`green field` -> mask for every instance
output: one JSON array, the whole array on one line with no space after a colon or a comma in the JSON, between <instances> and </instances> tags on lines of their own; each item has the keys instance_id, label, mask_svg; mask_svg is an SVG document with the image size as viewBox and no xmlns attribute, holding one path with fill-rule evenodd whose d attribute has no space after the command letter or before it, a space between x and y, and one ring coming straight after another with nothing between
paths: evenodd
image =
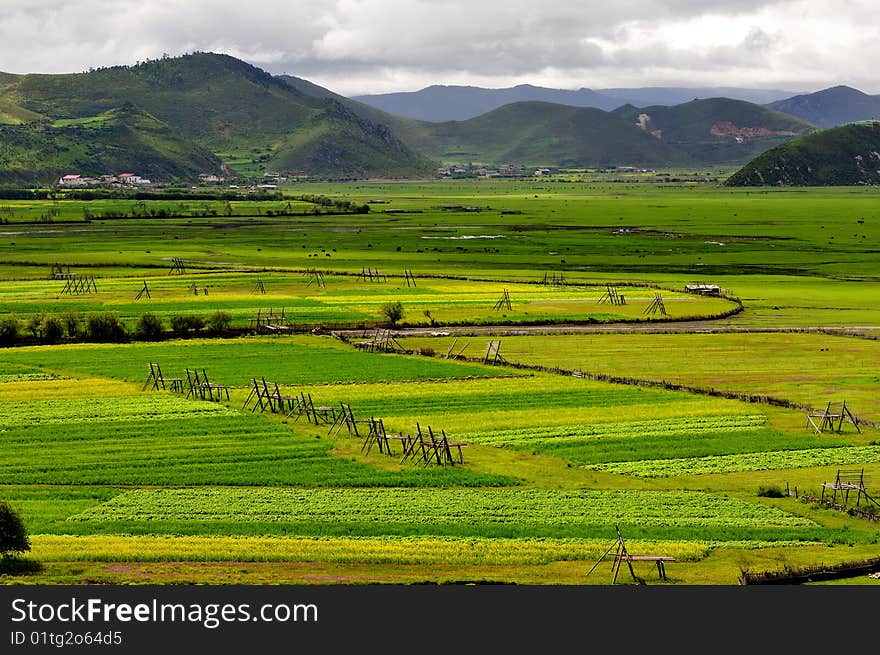
<instances>
[{"instance_id":1,"label":"green field","mask_svg":"<svg viewBox=\"0 0 880 655\"><path fill-rule=\"evenodd\" d=\"M875 340L823 334L784 333L692 334L601 334L528 337L513 336L504 338L503 351L508 360L533 365L685 385L706 390L716 389L769 396L816 408L845 400L856 415L872 422L880 421L880 406L877 402L877 392L880 385L880 344ZM404 339L405 346L412 348L431 346L444 353L451 344L450 338L430 339Z\"/></svg>"},{"instance_id":2,"label":"green field","mask_svg":"<svg viewBox=\"0 0 880 655\"><path fill-rule=\"evenodd\" d=\"M22 322L16 345L0 349L0 496L20 509L31 534L36 573L0 573L2 582L292 583L497 581L536 584L608 584L583 574L615 538L617 525L636 550L672 555L668 585L735 584L742 570L771 570L877 557L878 523L809 502L840 469L863 469L869 480L880 479L880 431L870 423L818 435L806 426L804 408L844 400L860 418L878 423L880 305L880 207L875 189L731 190L700 182L670 184L574 175L554 181L365 182L344 184L299 184L285 190L371 205L367 215L276 216L278 201L241 203L233 216L154 217L149 210L138 218L83 218L122 201L0 201L0 320L14 313ZM463 464L440 466L365 447L364 435L245 407L254 378L335 409L347 403L358 420L381 419L389 436L431 430L463 445ZM130 332L114 344L64 334L57 345L39 345L26 326L35 314L87 316L96 311L116 312ZM166 377L184 377L186 369L203 370L231 393L219 403L144 387L150 361L160 364ZM369 353L352 346L388 324L382 306L398 300L405 309L401 325L422 329L422 336L397 336L409 354ZM172 315L209 315L229 311L232 329L180 337L168 332ZM68 296L48 274L55 263L96 279L97 293ZM249 335L252 317L284 309L292 333ZM153 341L138 340L133 325L147 311L161 316L166 332ZM729 298L706 298L682 292L690 282L718 283ZM482 364L488 341L501 338L507 366ZM626 306L600 302L608 284L626 296ZM344 340L310 330L361 325ZM657 292L664 298L667 316L644 313ZM357 278L365 267L387 275L380 283ZM309 269L324 271L326 289L310 283ZM648 565L636 568L652 585L662 582ZM172 257L186 262L186 275L170 274ZM455 339L465 361L444 357ZM540 284L544 276L564 276L566 285ZM512 307L494 308L507 288ZM146 280L152 298L134 300ZM418 285L406 286L403 271L412 270ZM187 294L192 283L209 294Z\"/></svg>"},{"instance_id":3,"label":"green field","mask_svg":"<svg viewBox=\"0 0 880 655\"><path fill-rule=\"evenodd\" d=\"M70 265L74 274L133 277L127 296L133 299L145 275L168 273L172 256L186 260L189 271L252 270L306 271L311 268L356 274L366 267L399 277L408 268L417 276L449 275L535 282L556 271L575 284L642 282L677 290L691 282L712 282L743 299L747 311L733 319L739 324L757 326L876 326L880 271L874 247L880 237L880 217L875 192L867 188L731 190L704 184L611 183L591 180L583 182L471 180L425 183L300 184L290 188L294 194L317 194L357 203L374 203L368 216L271 217L266 215L227 218L108 219L79 224L15 224L0 236L0 271L7 278L45 280L52 264ZM36 219L55 205L51 202L3 201L14 215L28 213ZM83 200L63 203L65 216L76 217L93 205Z\"/></svg>"},{"instance_id":4,"label":"green field","mask_svg":"<svg viewBox=\"0 0 880 655\"><path fill-rule=\"evenodd\" d=\"M326 287L317 289L307 274L271 273L209 273L189 275L102 278L94 281L98 292L78 295L63 293L68 283L64 280L25 280L6 283L0 297L5 309L19 317L41 312L60 315L73 311L82 315L102 311L114 311L133 328L138 317L148 312L162 316L166 330L173 315L197 315L207 318L217 311L229 312L232 327L245 328L260 314L284 314L289 325L377 325L387 321L382 310L385 304L400 301L405 311L400 326L417 326L465 324L596 322L640 321L657 291L647 287L633 287L626 290L627 305L613 306L598 303L606 289L598 285L555 287L533 284L420 278L414 287L406 286L402 273L377 284L358 280L357 276L324 276ZM736 309L734 302L719 298L708 298L663 290L666 316L658 315L657 320L697 319L717 316ZM506 289L510 297L511 308L494 308ZM150 294L138 296L145 284ZM265 293L255 291L259 280Z\"/></svg>"}]
</instances>

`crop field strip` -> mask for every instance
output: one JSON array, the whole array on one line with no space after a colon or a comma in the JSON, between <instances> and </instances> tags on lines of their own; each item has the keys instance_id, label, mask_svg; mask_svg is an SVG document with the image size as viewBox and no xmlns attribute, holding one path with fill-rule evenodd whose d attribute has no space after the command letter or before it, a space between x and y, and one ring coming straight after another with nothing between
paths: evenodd
<instances>
[{"instance_id":1,"label":"crop field strip","mask_svg":"<svg viewBox=\"0 0 880 655\"><path fill-rule=\"evenodd\" d=\"M244 338L224 340L200 339L156 343L63 345L50 347L24 347L0 351L0 360L13 365L24 365L50 371L109 377L142 384L147 374L147 361L159 362L167 375L182 374L185 368L208 368L214 378L232 386L247 388L256 373L286 383L303 385L480 377L497 377L520 374L475 364L379 354L361 353L329 337L291 336L280 340L272 337Z\"/></svg>"},{"instance_id":2,"label":"crop field strip","mask_svg":"<svg viewBox=\"0 0 880 655\"><path fill-rule=\"evenodd\" d=\"M576 491L476 489L283 489L222 487L218 488L131 490L67 519L74 522L140 523L154 521L176 523L205 523L229 521L265 523L285 523L297 526L345 525L355 534L364 529L370 534L392 533L397 525L420 529L425 534L442 534L451 529L466 534L469 527L478 534L483 526L520 533L534 530L543 535L557 531L559 537L574 535L582 528L624 523L628 525L646 524L659 528L699 528L786 529L818 527L813 521L768 506L697 492L625 491Z\"/></svg>"},{"instance_id":3,"label":"crop field strip","mask_svg":"<svg viewBox=\"0 0 880 655\"><path fill-rule=\"evenodd\" d=\"M27 280L8 282L0 287L0 301L6 311L20 315L42 312L60 314L72 310L82 312L113 311L129 322L148 311L164 317L181 313L230 312L235 327L247 327L259 311L284 310L291 324L356 324L382 321L382 304L399 299L406 307L405 324L429 325L431 320L425 314L442 323L507 323L553 321L613 321L641 319L644 310L654 297L654 289L633 287L627 289L628 305L611 308L598 303L605 287L573 285L551 287L537 284L423 278L417 287L405 286L402 270L382 284L359 283L354 276L333 275L328 270L325 274L326 287L309 286L304 273L211 273L203 272L178 276L100 277L95 279L96 293L73 295L62 293L67 283L60 280ZM666 290L664 294L669 319L679 319L717 316L735 309L736 305L723 299L702 297ZM492 308L505 285L512 296L512 309L501 313ZM151 296L138 298L138 292L145 284ZM256 280L263 283L264 294L254 292ZM188 293L194 283L204 292L199 295Z\"/></svg>"},{"instance_id":4,"label":"crop field strip","mask_svg":"<svg viewBox=\"0 0 880 655\"><path fill-rule=\"evenodd\" d=\"M0 464L0 484L267 484L346 485L490 485L515 483L512 477L476 474L464 469L387 471L332 455L330 441L321 441L261 415L240 412L215 403L187 400L175 395L141 393L124 383L99 378L0 383L0 442L6 454Z\"/></svg>"},{"instance_id":5,"label":"crop field strip","mask_svg":"<svg viewBox=\"0 0 880 655\"><path fill-rule=\"evenodd\" d=\"M38 535L33 538L33 555L43 561L165 562L172 561L225 561L332 562L413 564L417 565L450 563L485 564L545 564L556 561L588 561L599 557L607 547L606 541L564 539L511 539L398 537L376 538L365 537L303 538L292 537L132 536L97 535ZM713 543L693 541L641 542L630 542L630 548L659 549L674 554L679 561L698 560L710 553ZM770 545L757 542L748 544L753 548Z\"/></svg>"},{"instance_id":6,"label":"crop field strip","mask_svg":"<svg viewBox=\"0 0 880 655\"><path fill-rule=\"evenodd\" d=\"M790 333L783 335L769 333L755 334L726 333L720 334L607 334L504 337L504 354L512 362L633 378L682 384L705 389L718 389L773 396L807 406L824 407L826 402L847 400L861 418L873 421L880 420L876 400L880 376L877 372L880 361L880 342L850 337L821 334ZM450 337L434 339L400 339L406 348L432 347L440 352L452 342ZM682 358L681 352L697 353L697 356Z\"/></svg>"},{"instance_id":7,"label":"crop field strip","mask_svg":"<svg viewBox=\"0 0 880 655\"><path fill-rule=\"evenodd\" d=\"M732 455L725 455L671 459L654 459L614 462L585 465L586 469L646 477L668 477L768 470L788 470L796 468L835 466L848 467L880 464L880 446L847 446L831 447L827 446L820 448L802 448L780 451L745 452Z\"/></svg>"},{"instance_id":8,"label":"crop field strip","mask_svg":"<svg viewBox=\"0 0 880 655\"><path fill-rule=\"evenodd\" d=\"M683 460L670 463L670 471L687 469L687 460L694 458L694 473L718 473L720 468L700 470L699 462L724 461L723 455L740 456L738 466L726 465L729 470L773 469L772 462L788 464L799 460L798 466L817 466L850 462L873 451L843 448L851 443L847 438L781 431L768 426L766 415L754 413L754 407L733 401L701 398L679 393L637 389L543 374L530 378L460 381L398 385L345 385L320 390L324 399L346 398L367 415L382 416L389 430L404 430L419 418L442 424L454 435L472 444L494 446L556 456L576 464L595 464L592 469L628 474L626 462L643 462L649 469L652 461ZM443 396L442 407L432 406L432 399ZM762 453L776 453L760 466ZM495 427L502 422L510 427L500 430ZM638 421L629 420L633 416L646 417ZM820 453L826 449L835 449L834 453Z\"/></svg>"}]
</instances>

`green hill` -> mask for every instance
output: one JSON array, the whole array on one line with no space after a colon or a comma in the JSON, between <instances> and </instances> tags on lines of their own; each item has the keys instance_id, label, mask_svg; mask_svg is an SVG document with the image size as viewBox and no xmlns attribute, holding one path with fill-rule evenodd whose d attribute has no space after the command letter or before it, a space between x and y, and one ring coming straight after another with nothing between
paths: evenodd
<instances>
[{"instance_id":1,"label":"green hill","mask_svg":"<svg viewBox=\"0 0 880 655\"><path fill-rule=\"evenodd\" d=\"M0 125L9 124L19 124L38 120L42 118L39 114L20 107L7 100L0 98Z\"/></svg>"},{"instance_id":2,"label":"green hill","mask_svg":"<svg viewBox=\"0 0 880 655\"><path fill-rule=\"evenodd\" d=\"M277 78L305 95L324 100L334 100L359 117L374 124L385 126L404 143L408 145L419 143L429 137L431 124L408 118L391 114L361 102L340 95L307 80L289 75L282 75Z\"/></svg>"},{"instance_id":3,"label":"green hill","mask_svg":"<svg viewBox=\"0 0 880 655\"><path fill-rule=\"evenodd\" d=\"M846 86L837 86L813 93L796 96L772 103L770 107L799 117L821 127L827 128L862 120L880 119L880 96L866 94L859 90Z\"/></svg>"},{"instance_id":4,"label":"green hill","mask_svg":"<svg viewBox=\"0 0 880 655\"><path fill-rule=\"evenodd\" d=\"M412 146L434 158L449 162L520 163L525 165L575 167L603 165L662 165L686 163L689 159L651 136L621 120L613 114L592 108L582 108L539 102L521 102L507 105L478 117L467 120L442 123L421 123L419 132L406 134Z\"/></svg>"},{"instance_id":5,"label":"green hill","mask_svg":"<svg viewBox=\"0 0 880 655\"><path fill-rule=\"evenodd\" d=\"M745 161L770 148L815 129L811 124L798 118L753 103L725 98L714 98L703 100L696 100L679 105L638 108L628 105L618 108L613 113L659 140L698 161L708 163L739 162Z\"/></svg>"},{"instance_id":6,"label":"green hill","mask_svg":"<svg viewBox=\"0 0 880 655\"><path fill-rule=\"evenodd\" d=\"M848 125L826 130L795 139L762 154L728 179L727 186L824 186L880 184L880 122L858 125Z\"/></svg>"},{"instance_id":7,"label":"green hill","mask_svg":"<svg viewBox=\"0 0 880 655\"><path fill-rule=\"evenodd\" d=\"M79 74L15 76L0 89L0 101L55 120L89 118L129 102L157 118L186 138L249 170L293 170L320 176L349 175L352 170L364 175L412 175L430 171L434 166L423 157L406 149L388 130L347 112L335 100L305 95L267 73L232 57L207 53L198 53L175 58L168 58L126 67L117 66Z\"/></svg>"},{"instance_id":8,"label":"green hill","mask_svg":"<svg viewBox=\"0 0 880 655\"><path fill-rule=\"evenodd\" d=\"M112 109L96 116L47 122L43 121L12 125L0 125L0 183L51 183L63 174L72 173L95 176L108 173L135 172L151 179L174 180L192 178L203 172L220 172L221 162L212 152L185 139L163 122L131 105Z\"/></svg>"},{"instance_id":9,"label":"green hill","mask_svg":"<svg viewBox=\"0 0 880 655\"><path fill-rule=\"evenodd\" d=\"M672 151L628 126L612 115L604 111L542 102L524 102L512 103L472 119L439 123L421 121L393 115L359 101L345 98L309 81L290 76L281 76L283 80L301 92L315 97L335 99L356 115L378 124L386 125L409 146L431 158L449 163L479 162L492 164L511 163L540 166L585 166L609 164L639 164L654 165L689 162L689 158Z\"/></svg>"},{"instance_id":10,"label":"green hill","mask_svg":"<svg viewBox=\"0 0 880 655\"><path fill-rule=\"evenodd\" d=\"M553 166L582 166L609 163L660 165L664 166L730 162L741 163L772 147L813 129L812 125L795 117L753 103L725 98L698 100L670 107L659 106L642 109L627 104L612 112L543 102L513 103L469 120L434 123L396 116L359 101L346 98L305 80L290 76L281 76L283 80L304 94L337 100L359 116L389 126L402 141L430 157L449 163L479 162L493 164L509 162ZM633 134L632 126L651 136L651 140Z\"/></svg>"}]
</instances>

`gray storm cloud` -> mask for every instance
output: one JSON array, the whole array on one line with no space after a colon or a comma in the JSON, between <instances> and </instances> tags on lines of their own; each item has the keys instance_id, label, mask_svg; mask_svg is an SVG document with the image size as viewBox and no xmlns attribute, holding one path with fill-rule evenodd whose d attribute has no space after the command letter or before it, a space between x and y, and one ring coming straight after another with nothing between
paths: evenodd
<instances>
[{"instance_id":1,"label":"gray storm cloud","mask_svg":"<svg viewBox=\"0 0 880 655\"><path fill-rule=\"evenodd\" d=\"M3 0L0 16L0 70L11 72L72 72L199 50L229 53L272 72L296 74L344 93L377 92L418 88L435 83L476 83L493 87L522 82L566 87L672 83L770 85L784 83L796 85L849 82L871 86L879 60L874 45L880 33L880 8L864 0L848 0L832 3L810 0L662 0L649 3L632 0L539 3L532 0L477 1L457 0L337 0L333 2L310 0L265 0L260 3L219 0L196 3L171 0L80 0L74 1Z\"/></svg>"}]
</instances>

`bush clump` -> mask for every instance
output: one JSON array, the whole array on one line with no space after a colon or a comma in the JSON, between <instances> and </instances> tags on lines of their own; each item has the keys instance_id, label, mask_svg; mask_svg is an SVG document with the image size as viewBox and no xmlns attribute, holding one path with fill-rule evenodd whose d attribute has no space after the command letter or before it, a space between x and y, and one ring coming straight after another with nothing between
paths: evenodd
<instances>
[{"instance_id":1,"label":"bush clump","mask_svg":"<svg viewBox=\"0 0 880 655\"><path fill-rule=\"evenodd\" d=\"M173 332L178 335L185 335L191 332L197 332L204 328L205 322L202 317L195 315L178 315L172 315L170 321Z\"/></svg>"},{"instance_id":2,"label":"bush clump","mask_svg":"<svg viewBox=\"0 0 880 655\"><path fill-rule=\"evenodd\" d=\"M144 339L151 340L159 338L162 334L164 329L163 322L160 316L151 312L147 312L140 316L137 321L135 327L135 332L138 337Z\"/></svg>"},{"instance_id":3,"label":"bush clump","mask_svg":"<svg viewBox=\"0 0 880 655\"><path fill-rule=\"evenodd\" d=\"M0 318L0 344L5 345L12 345L18 340L21 329L21 321L12 313Z\"/></svg>"},{"instance_id":4,"label":"bush clump","mask_svg":"<svg viewBox=\"0 0 880 655\"><path fill-rule=\"evenodd\" d=\"M125 325L124 325L117 313L105 311L88 314L86 318L86 335L89 340L101 342L119 342L125 340L127 333Z\"/></svg>"},{"instance_id":5,"label":"bush clump","mask_svg":"<svg viewBox=\"0 0 880 655\"><path fill-rule=\"evenodd\" d=\"M382 309L382 312L392 326L396 326L399 321L404 317L404 309L400 301L396 301L394 302L390 302L384 305Z\"/></svg>"},{"instance_id":6,"label":"bush clump","mask_svg":"<svg viewBox=\"0 0 880 655\"><path fill-rule=\"evenodd\" d=\"M82 328L82 318L80 314L74 310L70 310L64 314L62 318L68 337L72 339L75 339L80 336Z\"/></svg>"},{"instance_id":7,"label":"bush clump","mask_svg":"<svg viewBox=\"0 0 880 655\"><path fill-rule=\"evenodd\" d=\"M26 328L33 338L37 340L42 340L43 334L43 323L45 319L45 314L41 312L37 312L30 315L27 320Z\"/></svg>"},{"instance_id":8,"label":"bush clump","mask_svg":"<svg viewBox=\"0 0 880 655\"><path fill-rule=\"evenodd\" d=\"M220 334L226 332L229 328L232 322L232 314L226 311L218 310L211 315L208 319L207 325L212 332Z\"/></svg>"},{"instance_id":9,"label":"bush clump","mask_svg":"<svg viewBox=\"0 0 880 655\"><path fill-rule=\"evenodd\" d=\"M54 344L62 340L64 333L64 326L62 320L58 317L53 315L49 315L44 318L42 325L42 340L46 343Z\"/></svg>"},{"instance_id":10,"label":"bush clump","mask_svg":"<svg viewBox=\"0 0 880 655\"><path fill-rule=\"evenodd\" d=\"M786 494L780 487L774 486L762 486L758 488L757 496L761 497L776 498L782 498L786 496Z\"/></svg>"}]
</instances>

